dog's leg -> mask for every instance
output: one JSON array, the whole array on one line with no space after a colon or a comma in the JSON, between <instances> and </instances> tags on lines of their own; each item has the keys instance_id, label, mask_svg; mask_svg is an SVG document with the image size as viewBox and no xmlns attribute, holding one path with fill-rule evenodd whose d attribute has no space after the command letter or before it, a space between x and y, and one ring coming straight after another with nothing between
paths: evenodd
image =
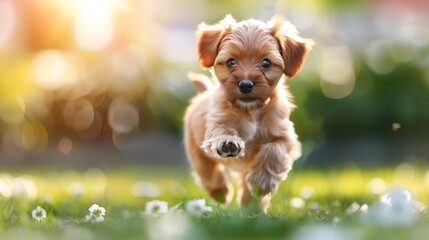
<instances>
[{"instance_id":1,"label":"dog's leg","mask_svg":"<svg viewBox=\"0 0 429 240\"><path fill-rule=\"evenodd\" d=\"M233 194L233 188L226 178L223 165L220 164L208 157L200 150L192 153L190 157L191 163L197 175L197 180L212 198L221 203L227 204L232 200Z\"/></svg>"},{"instance_id":2,"label":"dog's leg","mask_svg":"<svg viewBox=\"0 0 429 240\"><path fill-rule=\"evenodd\" d=\"M255 196L251 191L246 183L245 179L244 178L242 182L240 182L238 194L237 198L238 202L241 206L245 206L249 208L250 208L251 212L252 210L261 211L261 210L266 213L267 213L267 209L269 205L269 203L271 199L271 194L269 194L262 196ZM244 174L243 178L248 175Z\"/></svg>"},{"instance_id":3,"label":"dog's leg","mask_svg":"<svg viewBox=\"0 0 429 240\"><path fill-rule=\"evenodd\" d=\"M238 179L237 182L238 188L237 197L237 201L239 205L245 206L249 205L253 197L248 188L245 179L245 175L246 177L247 173L244 173L241 177L241 179Z\"/></svg>"},{"instance_id":4,"label":"dog's leg","mask_svg":"<svg viewBox=\"0 0 429 240\"><path fill-rule=\"evenodd\" d=\"M295 160L300 157L301 151L301 144L297 139L296 135L293 131L289 136L285 137L277 138L274 141L263 144L258 155L258 159L250 172L246 174L245 179L246 186L248 193L245 189L242 198L242 203L245 204L250 202L251 197L257 196L260 200L262 206L265 212L269 204L270 197L275 193L278 183L286 178L288 173L292 169L292 165Z\"/></svg>"}]
</instances>

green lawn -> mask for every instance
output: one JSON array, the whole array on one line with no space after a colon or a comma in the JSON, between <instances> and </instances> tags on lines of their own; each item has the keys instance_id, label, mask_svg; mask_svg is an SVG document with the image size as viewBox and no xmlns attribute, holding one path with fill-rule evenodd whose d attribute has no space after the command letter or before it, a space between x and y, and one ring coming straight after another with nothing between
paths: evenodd
<instances>
[{"instance_id":1,"label":"green lawn","mask_svg":"<svg viewBox=\"0 0 429 240\"><path fill-rule=\"evenodd\" d=\"M329 168L323 169L305 169L298 167L291 172L288 179L281 183L266 215L248 209L240 210L235 201L228 207L219 206L208 198L204 191L195 184L188 169L180 168L153 166L134 166L106 169L73 170L57 169L3 169L0 173L0 239L221 239L286 239L290 237L298 239L306 239L300 232L323 231L332 227L339 231L350 231L354 233L347 233L362 239L408 239L411 235L416 239L425 239L420 237L429 235L427 227L429 222L428 212L424 208L429 202L429 177L426 166L403 164L388 168L360 169L355 166L344 167L340 169ZM383 225L364 218L359 207L367 203L371 212L382 194L395 185L399 185L409 190L417 201L413 202L418 215L411 224ZM184 202L196 198L205 198L214 211L205 213L200 217L192 216L185 212L166 214L157 217L144 216L145 203L155 199L168 202L168 206L184 210ZM89 213L88 208L95 203L106 209L105 220L99 223L85 222L85 216ZM31 213L38 205L47 211L47 218L39 222L32 218Z\"/></svg>"}]
</instances>

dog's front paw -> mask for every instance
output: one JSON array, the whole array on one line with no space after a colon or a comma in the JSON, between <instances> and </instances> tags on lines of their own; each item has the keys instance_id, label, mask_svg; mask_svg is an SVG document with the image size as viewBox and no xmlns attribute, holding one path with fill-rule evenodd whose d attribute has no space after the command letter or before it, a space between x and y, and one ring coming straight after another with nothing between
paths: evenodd
<instances>
[{"instance_id":1,"label":"dog's front paw","mask_svg":"<svg viewBox=\"0 0 429 240\"><path fill-rule=\"evenodd\" d=\"M236 136L222 136L220 137L212 138L207 140L203 142L202 148L208 153L212 154L217 158L237 157L238 156L243 157L244 155L244 150L245 146L244 141L240 138Z\"/></svg>"}]
</instances>

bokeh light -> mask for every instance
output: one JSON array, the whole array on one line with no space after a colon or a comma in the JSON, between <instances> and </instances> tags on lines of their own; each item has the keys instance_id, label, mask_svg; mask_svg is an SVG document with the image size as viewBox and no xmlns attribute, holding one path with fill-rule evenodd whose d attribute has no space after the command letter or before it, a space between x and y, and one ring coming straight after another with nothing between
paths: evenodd
<instances>
[{"instance_id":1,"label":"bokeh light","mask_svg":"<svg viewBox=\"0 0 429 240\"><path fill-rule=\"evenodd\" d=\"M73 85L77 82L79 77L78 73L70 61L65 54L58 51L52 50L46 50L48 51L43 51L36 55L33 61L33 69L34 73L32 75L34 76L33 80L42 88L49 90L53 90Z\"/></svg>"},{"instance_id":2,"label":"bokeh light","mask_svg":"<svg viewBox=\"0 0 429 240\"><path fill-rule=\"evenodd\" d=\"M71 139L67 137L62 137L58 144L58 151L62 154L66 155L70 153L72 151L73 147L73 143Z\"/></svg>"},{"instance_id":3,"label":"bokeh light","mask_svg":"<svg viewBox=\"0 0 429 240\"><path fill-rule=\"evenodd\" d=\"M132 185L130 190L132 195L136 197L147 197L152 198L159 197L162 193L162 191L159 186L154 183L145 181L141 181L137 182Z\"/></svg>"},{"instance_id":4,"label":"bokeh light","mask_svg":"<svg viewBox=\"0 0 429 240\"><path fill-rule=\"evenodd\" d=\"M0 194L5 198L9 198L11 195L10 182L11 184L11 177L7 175L3 174L0 177Z\"/></svg>"},{"instance_id":5,"label":"bokeh light","mask_svg":"<svg viewBox=\"0 0 429 240\"><path fill-rule=\"evenodd\" d=\"M14 178L11 183L11 192L13 196L31 199L35 199L37 196L37 190L36 186L29 176L21 176L20 177Z\"/></svg>"},{"instance_id":6,"label":"bokeh light","mask_svg":"<svg viewBox=\"0 0 429 240\"><path fill-rule=\"evenodd\" d=\"M380 178L377 177L372 179L368 182L368 192L372 193L373 194L379 195L385 192L386 188L386 184L384 180Z\"/></svg>"},{"instance_id":7,"label":"bokeh light","mask_svg":"<svg viewBox=\"0 0 429 240\"><path fill-rule=\"evenodd\" d=\"M343 46L344 47L332 47L325 49L325 53L322 72L321 73L321 84L320 84L322 91L325 96L330 98L337 99L343 98L349 95L352 91L354 87L355 83L355 75L353 65L353 60L350 52L347 48Z\"/></svg>"},{"instance_id":8,"label":"bokeh light","mask_svg":"<svg viewBox=\"0 0 429 240\"><path fill-rule=\"evenodd\" d=\"M16 15L14 7L9 0L0 0L0 47L8 41L15 27L16 21Z\"/></svg>"},{"instance_id":9,"label":"bokeh light","mask_svg":"<svg viewBox=\"0 0 429 240\"><path fill-rule=\"evenodd\" d=\"M91 0L93 1L79 0L80 8L75 21L74 30L74 34L77 44L85 50L93 51L97 51L103 48L112 40L114 31L113 24L111 17L110 7L111 5L111 0Z\"/></svg>"},{"instance_id":10,"label":"bokeh light","mask_svg":"<svg viewBox=\"0 0 429 240\"><path fill-rule=\"evenodd\" d=\"M113 130L119 133L128 133L138 126L139 120L139 114L136 108L132 104L124 102L114 101L110 106L108 113L108 119L109 123Z\"/></svg>"},{"instance_id":11,"label":"bokeh light","mask_svg":"<svg viewBox=\"0 0 429 240\"><path fill-rule=\"evenodd\" d=\"M79 100L71 101L67 102L63 109L63 117L66 125L71 129L80 130L88 128L92 123L94 119L94 111L92 106L90 102L86 99L77 99Z\"/></svg>"},{"instance_id":12,"label":"bokeh light","mask_svg":"<svg viewBox=\"0 0 429 240\"><path fill-rule=\"evenodd\" d=\"M386 42L382 40L372 40L368 45L365 51L365 55L368 66L370 67L372 71L382 74L384 74L388 73L393 70L396 64L390 57L388 50L389 47L387 42Z\"/></svg>"}]
</instances>

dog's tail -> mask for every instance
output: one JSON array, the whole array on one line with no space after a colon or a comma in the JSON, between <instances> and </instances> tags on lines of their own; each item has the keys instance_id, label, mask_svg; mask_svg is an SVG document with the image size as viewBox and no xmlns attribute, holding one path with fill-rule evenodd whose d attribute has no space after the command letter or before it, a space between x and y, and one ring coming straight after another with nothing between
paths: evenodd
<instances>
[{"instance_id":1,"label":"dog's tail","mask_svg":"<svg viewBox=\"0 0 429 240\"><path fill-rule=\"evenodd\" d=\"M214 88L215 86L211 79L205 75L192 72L188 72L187 75L189 79L193 84L199 93L200 92L204 92Z\"/></svg>"}]
</instances>

